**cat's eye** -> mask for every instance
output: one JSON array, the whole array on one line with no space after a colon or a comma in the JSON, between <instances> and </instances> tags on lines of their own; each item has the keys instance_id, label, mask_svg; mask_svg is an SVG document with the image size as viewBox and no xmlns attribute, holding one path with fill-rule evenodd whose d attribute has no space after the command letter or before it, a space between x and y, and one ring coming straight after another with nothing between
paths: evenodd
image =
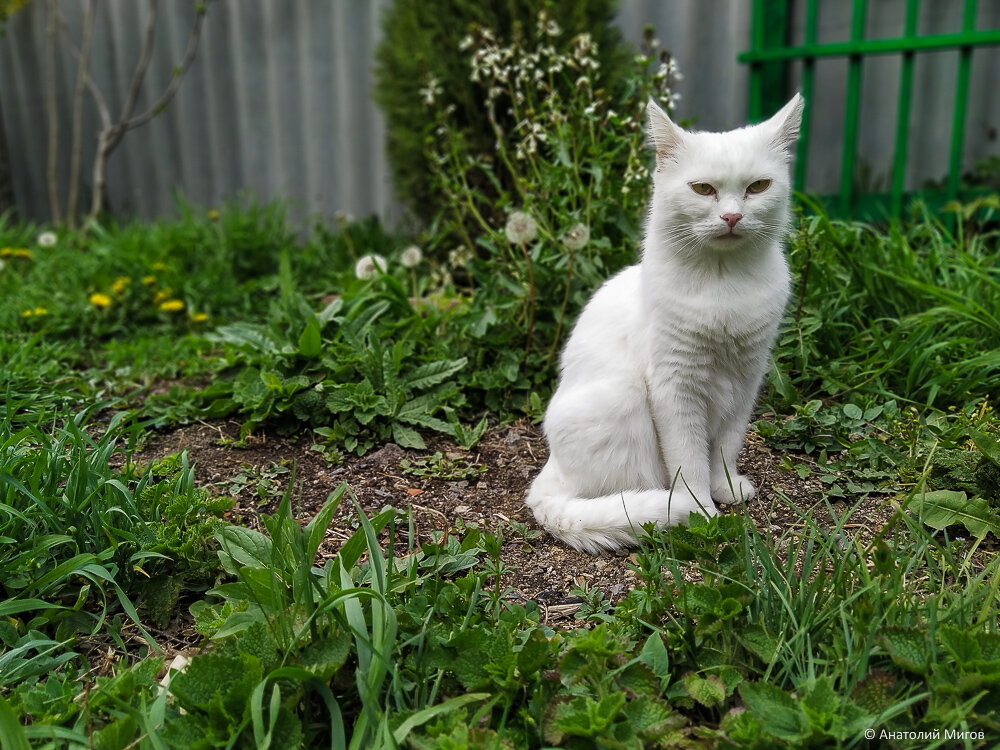
<instances>
[{"instance_id":1,"label":"cat's eye","mask_svg":"<svg viewBox=\"0 0 1000 750\"><path fill-rule=\"evenodd\" d=\"M700 195L709 196L716 194L716 190L710 183L697 182L695 183L690 183L690 186L693 191Z\"/></svg>"},{"instance_id":2,"label":"cat's eye","mask_svg":"<svg viewBox=\"0 0 1000 750\"><path fill-rule=\"evenodd\" d=\"M760 179L753 182L747 187L746 192L749 194L756 194L767 190L771 183L771 179Z\"/></svg>"}]
</instances>

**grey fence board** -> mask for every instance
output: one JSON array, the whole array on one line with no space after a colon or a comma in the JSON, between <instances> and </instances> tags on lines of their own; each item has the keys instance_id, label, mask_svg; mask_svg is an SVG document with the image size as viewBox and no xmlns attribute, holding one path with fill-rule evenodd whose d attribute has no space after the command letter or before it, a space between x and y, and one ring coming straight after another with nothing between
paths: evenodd
<instances>
[{"instance_id":1,"label":"grey fence board","mask_svg":"<svg viewBox=\"0 0 1000 750\"><path fill-rule=\"evenodd\" d=\"M127 135L109 163L108 182L111 207L121 215L151 218L175 213L174 192L205 209L243 192L263 200L286 199L295 218L344 212L399 217L383 153L384 123L371 97L380 14L389 0L218 0L210 4L197 57L169 110L150 124ZM637 43L647 22L677 59L683 75L678 115L705 129L726 129L745 121L748 73L735 56L749 45L750 3L745 0L622 0L618 21L627 39ZM0 46L0 100L17 203L24 217L44 220L49 214L45 177L47 137L45 113L45 1L36 0L10 19ZM138 54L148 6L139 0L107 0L99 5L90 70L118 113ZM948 68L955 63L945 55L930 55L918 66L916 88L923 98L922 112L946 114L914 121L909 188L943 174L950 132ZM870 165L871 180L886 179L891 157L898 61L889 58L870 65L865 78L859 158ZM809 188L832 191L838 175L840 118L844 69L841 61L822 61L818 66L813 143L833 144L811 155ZM997 152L1000 97L995 96L1000 49L976 52L966 148L967 163ZM165 0L140 108L159 94L182 55L192 16L192 0ZM75 68L70 56L59 53L60 182L64 206ZM903 0L871 2L870 36L900 34ZM954 29L960 16L960 1L926 2L920 31ZM822 38L845 37L850 3L823 3ZM75 36L79 38L83 1L60 0ZM1000 3L980 3L980 28L1000 25ZM87 96L85 145L92 149L99 120ZM83 158L88 181L90 158ZM801 24L792 28L801 37Z\"/></svg>"}]
</instances>

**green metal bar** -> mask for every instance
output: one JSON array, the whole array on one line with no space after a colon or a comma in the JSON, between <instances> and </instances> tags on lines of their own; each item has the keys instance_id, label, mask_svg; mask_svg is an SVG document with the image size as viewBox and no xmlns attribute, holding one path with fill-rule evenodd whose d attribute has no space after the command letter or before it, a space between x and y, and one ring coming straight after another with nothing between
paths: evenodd
<instances>
[{"instance_id":1,"label":"green metal bar","mask_svg":"<svg viewBox=\"0 0 1000 750\"><path fill-rule=\"evenodd\" d=\"M802 116L799 142L796 155L794 182L794 189L800 192L804 189L807 173L811 131L811 117L815 61L811 56L803 60L802 82L801 93L806 103ZM818 0L806 0L805 36L805 45L815 45L817 36L818 16Z\"/></svg>"},{"instance_id":2,"label":"green metal bar","mask_svg":"<svg viewBox=\"0 0 1000 750\"><path fill-rule=\"evenodd\" d=\"M750 122L756 122L762 119L763 84L762 77L762 64L754 61L750 67L750 86L748 98L748 116ZM751 51L755 53L761 53L765 51L764 29L766 0L754 0L753 4L751 34Z\"/></svg>"},{"instance_id":3,"label":"green metal bar","mask_svg":"<svg viewBox=\"0 0 1000 750\"><path fill-rule=\"evenodd\" d=\"M852 54L849 60L842 159L839 196L839 206L842 214L849 214L853 192L853 182L860 111L861 78L863 57L859 54ZM867 1L863 0L853 0L851 42L860 41L864 35Z\"/></svg>"},{"instance_id":4,"label":"green metal bar","mask_svg":"<svg viewBox=\"0 0 1000 750\"><path fill-rule=\"evenodd\" d=\"M947 192L948 199L953 199L957 196L960 183L967 107L972 58L972 46L962 46L959 59L954 106ZM975 31L975 25L977 0L966 0L963 15L963 32L967 34Z\"/></svg>"},{"instance_id":5,"label":"green metal bar","mask_svg":"<svg viewBox=\"0 0 1000 750\"><path fill-rule=\"evenodd\" d=\"M972 47L1000 45L1000 29L992 29L915 37L911 39L901 38L857 40L785 47L778 49L771 48L758 51L750 50L739 54L738 61L753 64L768 62L792 60L810 57L839 57L855 55L902 53Z\"/></svg>"},{"instance_id":6,"label":"green metal bar","mask_svg":"<svg viewBox=\"0 0 1000 750\"><path fill-rule=\"evenodd\" d=\"M912 92L914 61L914 51L908 51L903 54L901 63L900 88L897 111L893 180L891 191L891 214L896 217L901 216L908 150L909 122L912 105ZM904 38L909 39L916 36L917 27L919 0L907 0L904 28Z\"/></svg>"},{"instance_id":7,"label":"green metal bar","mask_svg":"<svg viewBox=\"0 0 1000 750\"><path fill-rule=\"evenodd\" d=\"M787 61L770 61L753 65L751 69L751 90L748 105L750 122L755 122L769 116L779 109L785 102L784 98L788 87ZM752 47L763 52L768 50L784 48L787 43L788 11L789 0L755 0L753 8L752 35Z\"/></svg>"}]
</instances>

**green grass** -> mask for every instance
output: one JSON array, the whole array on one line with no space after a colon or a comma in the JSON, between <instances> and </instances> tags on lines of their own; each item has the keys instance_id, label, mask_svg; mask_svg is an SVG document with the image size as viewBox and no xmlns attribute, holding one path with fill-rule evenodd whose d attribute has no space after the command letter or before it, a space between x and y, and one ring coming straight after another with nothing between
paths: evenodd
<instances>
[{"instance_id":1,"label":"green grass","mask_svg":"<svg viewBox=\"0 0 1000 750\"><path fill-rule=\"evenodd\" d=\"M367 220L333 229L289 227L278 206L232 205L215 218L185 207L176 221L96 227L44 249L34 244L39 227L0 223L0 247L31 251L6 255L0 282L0 734L4 747L314 747L644 747L710 743L723 747L865 746L864 730L983 732L968 748L1000 741L1000 577L992 544L1000 526L1000 421L993 409L1000 354L998 244L988 215L970 232L922 215L888 229L803 216L788 250L797 283L756 428L792 472L820 480L819 509L838 503L833 525L789 504L799 522L775 535L737 514L652 535L634 558L640 584L613 608L597 591L586 595L578 627L555 633L533 605L518 606L503 596L503 534L470 529L418 545L406 512L357 513L355 535L319 568L316 551L330 516L352 497L343 485L306 527L293 521L287 494L257 532L224 520L230 502L203 488L183 453L143 468L132 463L133 450L152 430L194 419L235 414L248 430L308 433L331 463L391 440L417 446L434 430L472 447L491 418L539 417L554 376L547 349L557 321L536 316L537 340L525 347L525 280L502 260L476 259L477 274L496 270L492 283L474 289L457 283L458 269L430 260L410 273L394 260L408 241ZM157 683L165 665L153 634L188 604L205 646L162 692ZM125 649L124 626L144 631L146 644L95 680L86 644L105 638ZM862 499L873 492L890 504L891 520L873 541L855 536ZM582 278L537 265L535 282L566 290L568 320L587 296ZM353 275L354 261L369 252L390 258L387 272L364 282ZM446 466L432 456L408 468L437 476L482 468ZM155 294L167 291L184 309L162 310Z\"/></svg>"}]
</instances>

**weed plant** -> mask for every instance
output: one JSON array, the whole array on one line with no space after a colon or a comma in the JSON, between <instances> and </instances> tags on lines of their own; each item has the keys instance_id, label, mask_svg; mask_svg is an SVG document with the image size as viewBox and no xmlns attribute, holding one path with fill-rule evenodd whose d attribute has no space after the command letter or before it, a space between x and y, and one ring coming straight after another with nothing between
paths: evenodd
<instances>
[{"instance_id":1,"label":"weed plant","mask_svg":"<svg viewBox=\"0 0 1000 750\"><path fill-rule=\"evenodd\" d=\"M789 246L789 258L797 280L791 309L780 336L770 382L772 400L779 412L814 398L844 402L855 401L862 407L891 400L922 407L964 407L976 399L995 396L995 384L1000 376L1000 234L995 230L966 235L960 222L953 230L917 207L909 222L893 225L886 231L859 223L833 221L821 213L801 217ZM988 226L994 209L985 209L981 221Z\"/></svg>"}]
</instances>

